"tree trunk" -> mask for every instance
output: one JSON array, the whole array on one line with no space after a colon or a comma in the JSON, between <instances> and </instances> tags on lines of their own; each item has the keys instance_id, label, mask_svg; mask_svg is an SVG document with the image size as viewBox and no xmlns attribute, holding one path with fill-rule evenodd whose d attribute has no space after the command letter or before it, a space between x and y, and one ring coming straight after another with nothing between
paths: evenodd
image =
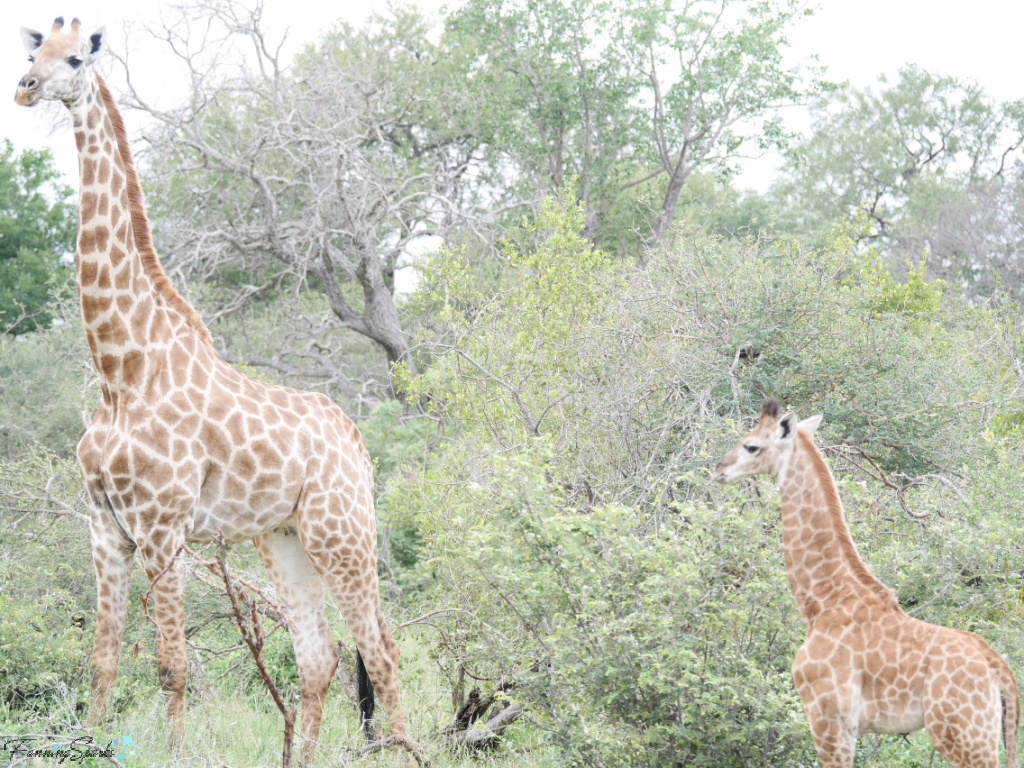
<instances>
[{"instance_id":1,"label":"tree trunk","mask_svg":"<svg viewBox=\"0 0 1024 768\"><path fill-rule=\"evenodd\" d=\"M676 168L670 179L664 198L661 211L638 259L638 268L642 270L647 269L652 251L663 245L665 235L671 227L684 184L689 174L689 169L683 168L681 162Z\"/></svg>"}]
</instances>

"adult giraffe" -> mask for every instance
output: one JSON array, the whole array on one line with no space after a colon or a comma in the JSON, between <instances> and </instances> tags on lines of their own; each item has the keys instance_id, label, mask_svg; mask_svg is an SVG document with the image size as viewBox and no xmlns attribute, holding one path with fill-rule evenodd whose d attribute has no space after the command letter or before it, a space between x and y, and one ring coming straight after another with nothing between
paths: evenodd
<instances>
[{"instance_id":1,"label":"adult giraffe","mask_svg":"<svg viewBox=\"0 0 1024 768\"><path fill-rule=\"evenodd\" d=\"M822 418L818 416L799 422L791 412L779 417L779 403L772 398L763 404L759 422L720 462L711 477L723 483L759 474L771 474L779 480L785 558L791 590L808 632L792 666L794 680L805 710L820 761L825 768L852 768L857 737L869 732L903 734L926 728L933 745L953 768L998 768L998 741L1002 729L1008 768L1016 768L1020 707L1015 677L1005 661L978 635L928 624L904 614L893 592L871 574L854 547L830 469L811 438Z\"/></svg>"},{"instance_id":2,"label":"adult giraffe","mask_svg":"<svg viewBox=\"0 0 1024 768\"><path fill-rule=\"evenodd\" d=\"M167 697L171 748L181 748L187 667L183 623L183 576L178 555L184 542L207 542L220 535L229 543L253 539L288 614L301 685L303 733L309 754L318 737L323 703L338 661L325 612L325 584L337 601L352 632L359 653L364 722L372 715L374 686L390 715L392 735L409 746L397 675L399 648L386 625L379 598L372 466L358 429L328 397L260 383L239 373L218 356L201 318L175 290L163 271L153 247L143 199L121 117L105 83L92 66L104 43L104 29L84 35L76 18L65 33L63 18L56 18L48 38L33 30L21 29L32 67L17 85L16 103L30 107L41 100L61 100L71 113L80 164L81 198L76 271L85 331L103 391L97 415L78 446L79 464L92 506L90 529L98 595L90 725L104 720L109 690L118 668L134 554L137 550L152 587L159 636L158 675Z\"/></svg>"}]
</instances>

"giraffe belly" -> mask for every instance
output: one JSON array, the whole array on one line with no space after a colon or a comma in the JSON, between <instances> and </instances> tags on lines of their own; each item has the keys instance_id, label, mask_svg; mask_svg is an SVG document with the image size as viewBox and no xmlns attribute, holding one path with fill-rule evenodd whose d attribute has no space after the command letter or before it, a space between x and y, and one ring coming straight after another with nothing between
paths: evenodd
<instances>
[{"instance_id":1,"label":"giraffe belly","mask_svg":"<svg viewBox=\"0 0 1024 768\"><path fill-rule=\"evenodd\" d=\"M236 543L249 540L281 524L294 512L294 503L282 502L260 510L253 510L237 502L224 502L211 509L197 509L192 530L187 538L189 542L206 543L222 535L226 543Z\"/></svg>"},{"instance_id":2,"label":"giraffe belly","mask_svg":"<svg viewBox=\"0 0 1024 768\"><path fill-rule=\"evenodd\" d=\"M925 719L922 701L910 702L901 701L903 697L898 696L892 701L887 701L868 705L860 724L860 733L905 734L912 733L925 727Z\"/></svg>"},{"instance_id":3,"label":"giraffe belly","mask_svg":"<svg viewBox=\"0 0 1024 768\"><path fill-rule=\"evenodd\" d=\"M294 512L301 493L303 479L299 471L286 473L258 471L248 476L228 473L217 467L212 467L204 479L195 512L193 525L188 540L198 542L209 541L221 536L229 543L249 540L279 525Z\"/></svg>"}]
</instances>

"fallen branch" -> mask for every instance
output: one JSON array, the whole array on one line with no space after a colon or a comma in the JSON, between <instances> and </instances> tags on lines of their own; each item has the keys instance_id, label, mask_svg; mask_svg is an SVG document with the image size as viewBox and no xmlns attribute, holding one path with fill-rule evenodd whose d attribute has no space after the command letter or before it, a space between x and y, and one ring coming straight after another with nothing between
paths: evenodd
<instances>
[{"instance_id":1,"label":"fallen branch","mask_svg":"<svg viewBox=\"0 0 1024 768\"><path fill-rule=\"evenodd\" d=\"M432 763L420 747L413 742L398 736L391 736L374 742L355 752L356 757L364 757L394 747L400 747L411 753L419 766L426 768L432 768Z\"/></svg>"},{"instance_id":2,"label":"fallen branch","mask_svg":"<svg viewBox=\"0 0 1024 768\"><path fill-rule=\"evenodd\" d=\"M458 709L454 721L445 728L444 736L452 744L464 746L477 750L492 748L497 745L499 738L508 726L521 717L526 708L520 704L511 704L504 695L515 687L515 682L502 678L491 695L483 697L479 688L474 688L470 693L465 703ZM485 717L495 702L498 702L489 719L483 722L483 728L474 726Z\"/></svg>"},{"instance_id":3,"label":"fallen branch","mask_svg":"<svg viewBox=\"0 0 1024 768\"><path fill-rule=\"evenodd\" d=\"M482 728L478 727L471 728L454 734L449 737L453 743L463 745L476 750L489 749L496 746L500 737L506 728L521 717L525 710L525 706L519 703L514 703L501 710L485 723Z\"/></svg>"}]
</instances>

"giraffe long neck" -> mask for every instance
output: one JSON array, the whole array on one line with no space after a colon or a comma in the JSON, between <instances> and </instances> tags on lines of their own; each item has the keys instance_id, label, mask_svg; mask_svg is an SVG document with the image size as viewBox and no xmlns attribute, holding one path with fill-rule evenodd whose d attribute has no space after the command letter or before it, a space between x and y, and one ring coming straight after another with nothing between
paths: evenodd
<instances>
[{"instance_id":1,"label":"giraffe long neck","mask_svg":"<svg viewBox=\"0 0 1024 768\"><path fill-rule=\"evenodd\" d=\"M102 384L105 399L145 386L145 378L153 373L146 360L169 345L173 337L185 332L209 343L208 331L188 304L175 292L161 268L153 250L140 189L124 133L123 122L102 79L96 74L75 104L70 104L80 165L80 211L76 270L86 335Z\"/></svg>"},{"instance_id":2,"label":"giraffe long neck","mask_svg":"<svg viewBox=\"0 0 1024 768\"><path fill-rule=\"evenodd\" d=\"M793 454L780 484L784 552L790 586L799 611L808 627L825 610L851 597L872 597L899 611L894 593L873 576L858 554L847 525L834 480L826 462L807 433L798 432Z\"/></svg>"}]
</instances>

